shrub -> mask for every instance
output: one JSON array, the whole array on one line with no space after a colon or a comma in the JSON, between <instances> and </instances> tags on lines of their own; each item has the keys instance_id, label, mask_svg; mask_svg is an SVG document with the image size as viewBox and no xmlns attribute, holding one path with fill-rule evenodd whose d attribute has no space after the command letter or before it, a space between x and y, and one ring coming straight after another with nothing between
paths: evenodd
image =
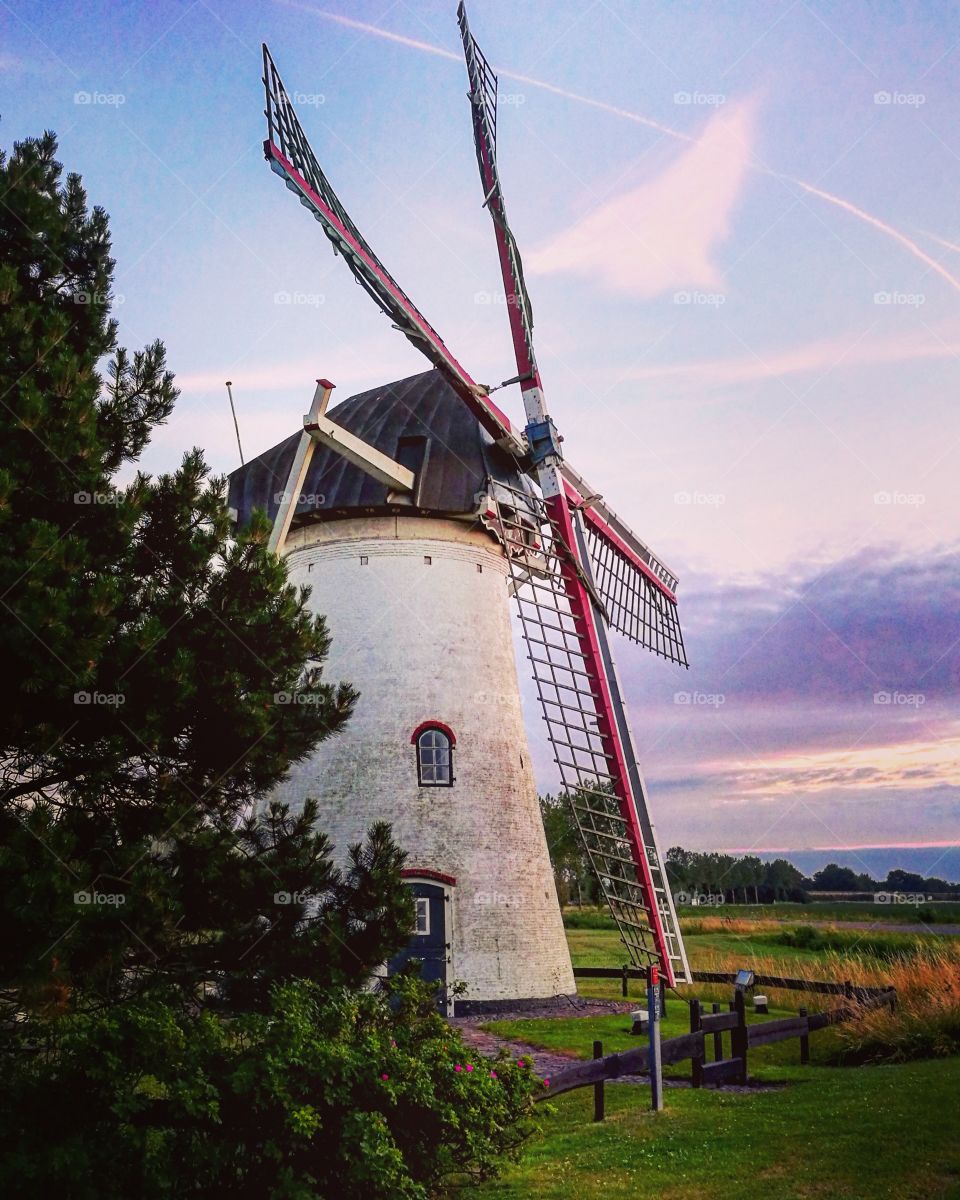
<instances>
[{"instance_id":1,"label":"shrub","mask_svg":"<svg viewBox=\"0 0 960 1200\"><path fill-rule=\"evenodd\" d=\"M207 1011L192 1017L156 998L94 1014L64 1018L55 1039L34 1047L28 1063L21 1058L0 1102L2 1162L0 1186L6 1195L56 1194L64 1200L104 1197L135 1200L186 1195L230 1196L238 1200L308 1200L335 1196L340 1200L423 1200L450 1180L491 1177L504 1157L511 1157L534 1128L532 1097L544 1084L504 1053L492 1060L472 1052L436 1010L433 991L417 979L398 978L383 993L328 990L303 981L274 987L270 1011L224 1020Z\"/></svg>"}]
</instances>

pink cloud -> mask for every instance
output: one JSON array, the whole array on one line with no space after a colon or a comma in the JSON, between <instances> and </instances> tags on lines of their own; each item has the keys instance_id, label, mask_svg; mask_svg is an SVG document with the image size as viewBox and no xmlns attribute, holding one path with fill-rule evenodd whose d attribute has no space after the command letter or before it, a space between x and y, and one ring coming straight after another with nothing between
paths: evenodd
<instances>
[{"instance_id":1,"label":"pink cloud","mask_svg":"<svg viewBox=\"0 0 960 1200\"><path fill-rule=\"evenodd\" d=\"M707 385L714 387L814 372L826 372L845 367L871 366L930 359L960 359L960 336L955 329L931 330L899 337L864 337L862 332L853 332L840 338L820 340L774 351L758 350L732 358L688 362L638 365L627 372L616 371L617 379L648 380L685 379L698 386Z\"/></svg>"},{"instance_id":2,"label":"pink cloud","mask_svg":"<svg viewBox=\"0 0 960 1200\"><path fill-rule=\"evenodd\" d=\"M730 232L731 216L750 165L755 105L750 101L723 107L711 117L701 137L682 151L672 164L655 179L610 200L527 255L530 270L539 274L572 273L594 278L613 289L647 297L680 287L719 288L723 277L713 258L715 249Z\"/></svg>"}]
</instances>

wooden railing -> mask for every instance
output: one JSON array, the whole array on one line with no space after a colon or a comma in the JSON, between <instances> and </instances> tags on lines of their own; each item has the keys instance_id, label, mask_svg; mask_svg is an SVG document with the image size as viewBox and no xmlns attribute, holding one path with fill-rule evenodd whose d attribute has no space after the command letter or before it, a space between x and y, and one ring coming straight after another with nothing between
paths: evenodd
<instances>
[{"instance_id":1,"label":"wooden railing","mask_svg":"<svg viewBox=\"0 0 960 1200\"><path fill-rule=\"evenodd\" d=\"M746 1007L743 992L738 992L727 1013L714 1004L712 1013L703 1013L701 1001L693 1000L690 1005L691 1032L660 1042L662 1064L666 1066L691 1060L691 1081L694 1087L727 1082L746 1084L748 1049L789 1039L800 1039L800 1063L809 1062L809 1035L813 1032L847 1020L865 1008L896 1006L896 989L860 989L855 1002L823 1013L807 1014L803 1008L797 1016L750 1024L746 1020ZM595 1059L581 1062L551 1077L549 1089L540 1099L546 1099L578 1088L601 1085L607 1081L648 1072L650 1065L649 1044L604 1057L595 1042ZM722 1040L725 1032L730 1034L730 1056L724 1058ZM707 1061L708 1044L713 1052L712 1061ZM767 981L762 986L777 986Z\"/></svg>"},{"instance_id":2,"label":"wooden railing","mask_svg":"<svg viewBox=\"0 0 960 1200\"><path fill-rule=\"evenodd\" d=\"M887 988L858 986L849 981L819 981L758 974L754 980L754 987L762 988L803 991L821 994L842 995L850 999L860 1000L888 992ZM573 971L575 978L616 979L621 981L622 995L628 997L628 984L630 980L644 980L646 976L645 970L624 965L620 967L592 967L574 966ZM694 972L692 978L694 983L714 983L734 985L737 973L713 972Z\"/></svg>"}]
</instances>

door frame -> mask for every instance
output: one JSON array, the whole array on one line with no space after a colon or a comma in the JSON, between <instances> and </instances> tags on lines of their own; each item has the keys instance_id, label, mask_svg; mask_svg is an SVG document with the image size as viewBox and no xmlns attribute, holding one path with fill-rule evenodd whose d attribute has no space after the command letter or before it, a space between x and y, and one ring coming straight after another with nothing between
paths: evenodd
<instances>
[{"instance_id":1,"label":"door frame","mask_svg":"<svg viewBox=\"0 0 960 1200\"><path fill-rule=\"evenodd\" d=\"M444 931L445 941L443 990L440 1010L446 1018L453 1014L453 998L451 994L451 987L454 976L453 965L453 918L454 912L453 889L456 885L456 877L430 868L406 868L401 870L401 877L405 884L412 885L419 883L441 888L443 894L444 912Z\"/></svg>"}]
</instances>

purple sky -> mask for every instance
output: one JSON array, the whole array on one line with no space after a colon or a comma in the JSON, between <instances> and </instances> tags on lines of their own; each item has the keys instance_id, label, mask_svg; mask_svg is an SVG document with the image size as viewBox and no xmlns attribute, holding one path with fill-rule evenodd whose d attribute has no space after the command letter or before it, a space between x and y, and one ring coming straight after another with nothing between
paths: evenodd
<instances>
[{"instance_id":1,"label":"purple sky","mask_svg":"<svg viewBox=\"0 0 960 1200\"><path fill-rule=\"evenodd\" d=\"M692 669L682 674L624 645L619 656L663 840L701 846L794 846L960 841L958 461L957 371L960 348L960 96L960 14L948 3L917 7L746 1L735 6L473 0L471 26L501 76L500 164L514 231L525 254L544 386L574 462L678 573ZM422 361L383 321L263 163L259 41L268 40L322 162L367 238L475 376L492 383L514 374L489 223L480 206L453 3L168 0L164 5L9 1L0 7L3 143L50 126L61 135L62 157L113 216L121 335L131 345L163 337L183 392L177 413L144 456L148 470L169 469L195 443L219 471L237 464L223 381L232 378L247 451L265 448L294 429L320 373L338 383L337 397L422 369ZM518 396L505 390L502 401L519 423Z\"/></svg>"}]
</instances>

